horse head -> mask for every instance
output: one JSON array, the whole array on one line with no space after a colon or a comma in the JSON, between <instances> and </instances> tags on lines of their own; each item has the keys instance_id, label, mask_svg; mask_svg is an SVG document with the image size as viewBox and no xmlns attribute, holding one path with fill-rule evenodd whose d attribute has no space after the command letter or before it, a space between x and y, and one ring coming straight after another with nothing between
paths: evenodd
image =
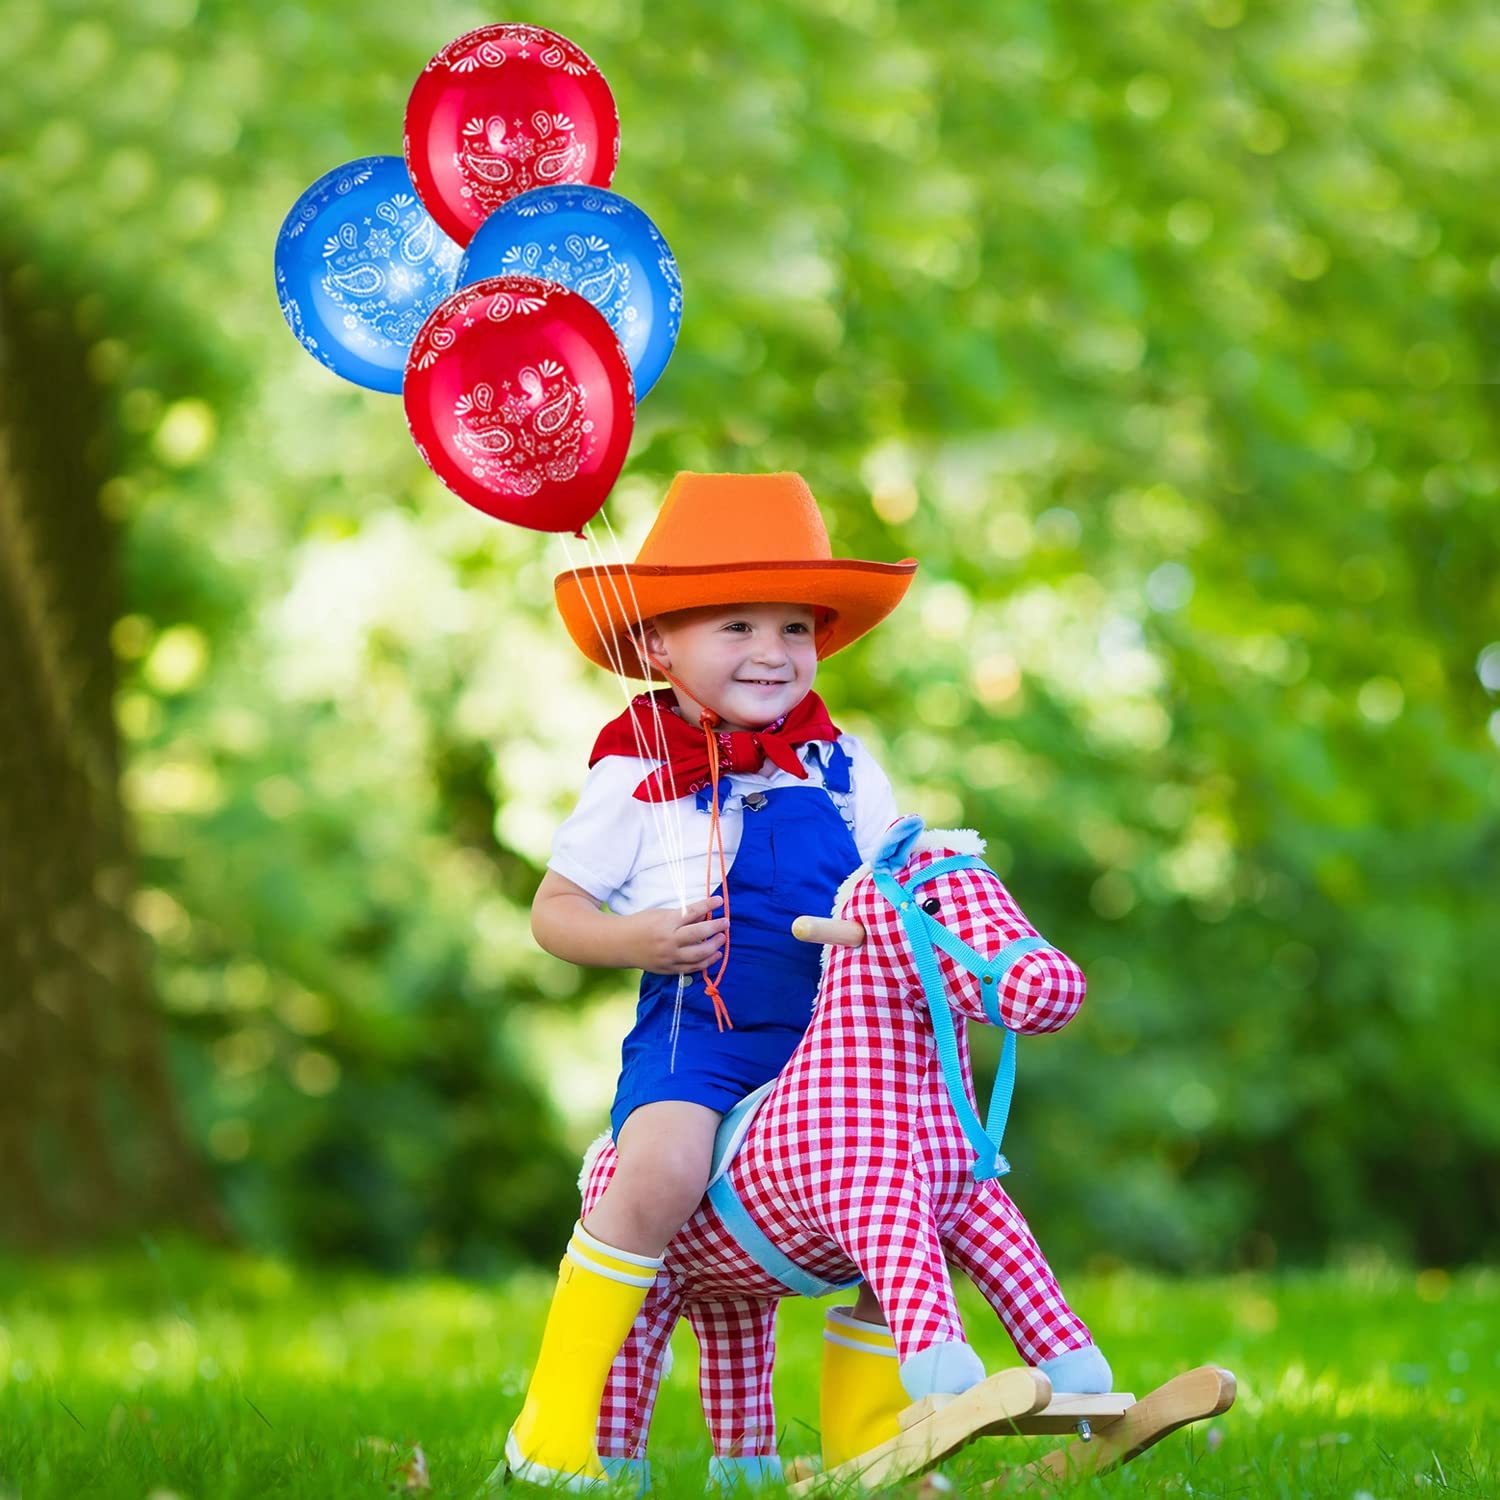
<instances>
[{"instance_id":1,"label":"horse head","mask_svg":"<svg viewBox=\"0 0 1500 1500\"><path fill-rule=\"evenodd\" d=\"M993 870L983 860L985 841L972 830L926 830L920 816L906 815L891 825L873 859L852 872L835 898L832 918L803 918L793 927L799 938L859 950L854 961L894 979L904 999L919 1007L929 1004L930 981L924 982L924 954L929 947L952 1008L969 1018L1025 1034L1057 1030L1070 1020L1084 1000L1086 981L1075 963L1042 939Z\"/></svg>"},{"instance_id":2,"label":"horse head","mask_svg":"<svg viewBox=\"0 0 1500 1500\"><path fill-rule=\"evenodd\" d=\"M975 1151L975 1177L996 1177L1009 1169L999 1149L1015 1070L1015 1034L1058 1030L1078 1011L1087 985L1077 965L1038 934L996 874L983 862L984 842L973 830L925 830L921 818L910 814L892 823L873 858L850 875L836 897L832 919L800 918L792 930L797 936L826 944L819 1005L835 994L846 1003L861 1003L872 994L892 995L928 1014L950 1097ZM1007 1033L987 1123L982 1126L966 1101L966 1063L953 1015L1004 1028Z\"/></svg>"}]
</instances>

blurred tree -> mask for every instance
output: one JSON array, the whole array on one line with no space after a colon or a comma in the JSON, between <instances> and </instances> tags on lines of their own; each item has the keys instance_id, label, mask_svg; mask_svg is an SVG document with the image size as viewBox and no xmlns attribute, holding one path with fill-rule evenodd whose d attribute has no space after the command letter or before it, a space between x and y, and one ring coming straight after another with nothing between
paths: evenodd
<instances>
[{"instance_id":1,"label":"blurred tree","mask_svg":"<svg viewBox=\"0 0 1500 1500\"><path fill-rule=\"evenodd\" d=\"M633 550L675 468L795 468L808 474L841 552L923 561L903 611L819 679L837 721L870 737L916 811L982 831L1022 905L1091 975L1091 999L1076 1027L1022 1050L1014 1188L1055 1254L1117 1253L1179 1265L1315 1258L1352 1244L1440 1261L1500 1254L1500 1010L1484 1001L1500 956L1500 629L1497 204L1500 26L1483 1L1061 3L982 8L876 0L710 7L562 0L546 19L593 55L617 94L624 131L617 188L653 213L684 269L682 343L640 411L631 461L593 534L606 556ZM534 949L525 909L597 726L620 700L560 636L549 581L581 549L490 524L443 492L412 451L397 402L343 385L297 347L278 316L268 262L279 220L309 181L353 156L399 149L402 104L424 59L485 16L468 5L244 8L219 0L16 0L0 33L0 238L60 289L50 311L84 341L112 451L100 502L122 526L124 612L114 626L126 809L142 857L132 916L150 935L184 1106L239 1223L262 1241L395 1262L536 1254L574 1202L557 1113L577 1132L603 1116L630 977L568 970Z\"/></svg>"},{"instance_id":2,"label":"blurred tree","mask_svg":"<svg viewBox=\"0 0 1500 1500\"><path fill-rule=\"evenodd\" d=\"M115 673L109 633L119 611L117 531L97 505L106 428L81 341L37 278L0 259L0 725L0 1101L0 1244L53 1249L147 1226L175 1224L218 1236L224 1227L204 1173L182 1130L175 1090L166 1070L163 1020L152 991L146 944L128 912L137 874L119 791L119 754L112 707Z\"/></svg>"}]
</instances>

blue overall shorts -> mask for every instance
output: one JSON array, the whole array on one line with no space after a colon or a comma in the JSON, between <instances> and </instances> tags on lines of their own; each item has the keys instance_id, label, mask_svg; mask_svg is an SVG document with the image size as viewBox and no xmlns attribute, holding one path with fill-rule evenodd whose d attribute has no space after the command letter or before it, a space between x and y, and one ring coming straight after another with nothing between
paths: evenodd
<instances>
[{"instance_id":1,"label":"blue overall shorts","mask_svg":"<svg viewBox=\"0 0 1500 1500\"><path fill-rule=\"evenodd\" d=\"M679 1010L679 975L643 972L635 1024L622 1045L622 1072L610 1114L615 1138L629 1114L639 1105L666 1100L699 1103L722 1114L782 1070L810 1022L820 977L820 945L793 938L790 925L798 915L828 915L839 887L862 861L844 817L823 786L796 785L751 792L745 796L740 843L728 873L731 947L721 989L733 1027L719 1032L701 971L684 977ZM849 790L849 758L834 741L824 775L826 787L841 794ZM674 1048L673 1015L679 1021Z\"/></svg>"}]
</instances>

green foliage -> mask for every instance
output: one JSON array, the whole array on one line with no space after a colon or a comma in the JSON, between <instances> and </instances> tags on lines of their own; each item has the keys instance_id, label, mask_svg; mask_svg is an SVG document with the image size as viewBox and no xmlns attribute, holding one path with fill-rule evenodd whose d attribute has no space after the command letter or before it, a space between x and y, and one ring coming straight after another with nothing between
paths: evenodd
<instances>
[{"instance_id":1,"label":"green foliage","mask_svg":"<svg viewBox=\"0 0 1500 1500\"><path fill-rule=\"evenodd\" d=\"M548 1279L529 1273L490 1287L438 1279L389 1280L291 1270L285 1263L171 1252L67 1265L0 1265L0 1485L34 1500L133 1500L157 1490L218 1500L385 1495L416 1444L426 1457L434 1497L474 1497L518 1408L547 1307ZM1177 1281L1134 1275L1078 1278L1068 1289L1110 1357L1121 1387L1143 1393L1186 1367L1217 1361L1238 1375L1238 1404L1224 1417L1168 1439L1124 1471L1080 1490L1113 1495L1267 1495L1309 1500L1416 1493L1430 1487L1482 1500L1497 1482L1491 1434L1500 1411L1495 1274L1411 1275L1373 1266L1338 1273ZM695 1343L683 1328L652 1430L654 1491L665 1500L702 1495L708 1448L697 1401ZM776 1390L784 1457L815 1452L822 1304L791 1300L780 1312ZM998 1439L974 1446L944 1467L962 1493L991 1470L1053 1445L1046 1440ZM964 1285L965 1326L991 1371L1016 1361L995 1320Z\"/></svg>"},{"instance_id":2,"label":"green foliage","mask_svg":"<svg viewBox=\"0 0 1500 1500\"><path fill-rule=\"evenodd\" d=\"M1196 1266L1311 1259L1353 1242L1441 1263L1500 1252L1500 1011L1493 1005L1500 667L1475 675L1498 626L1494 137L1500 34L1490 6L1419 3L899 6L887 0L685 8L574 0L545 17L594 56L616 91L624 129L618 188L652 213L678 254L686 289L682 345L640 413L632 460L605 513L629 556L674 469L792 468L809 476L843 555L923 560L910 601L819 682L839 722L874 741L908 803L934 823L974 825L1036 923L1090 972L1091 1002L1069 1033L1022 1046L1013 1186L1045 1245ZM0 231L88 335L127 456L101 501L128 525L128 616L116 627L132 805L148 878L136 914L153 937L192 1113L251 1232L300 1248L440 1261L556 1245L569 1187L548 1107L521 1071L542 1066L574 1138L602 1118L630 977L567 971L531 944L524 909L614 691L579 663L550 610L550 577L583 552L472 515L420 466L395 401L343 385L299 351L276 313L269 258L279 220L307 182L352 156L398 149L405 92L426 57L487 13L375 1L358 12L152 0L112 7L21 2L2 29Z\"/></svg>"}]
</instances>

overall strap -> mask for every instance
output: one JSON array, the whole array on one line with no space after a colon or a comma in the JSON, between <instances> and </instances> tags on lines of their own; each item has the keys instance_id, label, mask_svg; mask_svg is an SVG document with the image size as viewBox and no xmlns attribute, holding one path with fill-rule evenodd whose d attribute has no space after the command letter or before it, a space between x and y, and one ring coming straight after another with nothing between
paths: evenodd
<instances>
[{"instance_id":1,"label":"overall strap","mask_svg":"<svg viewBox=\"0 0 1500 1500\"><path fill-rule=\"evenodd\" d=\"M824 784L830 791L846 795L850 790L850 758L838 741L833 741L829 746L827 761L823 768Z\"/></svg>"}]
</instances>

